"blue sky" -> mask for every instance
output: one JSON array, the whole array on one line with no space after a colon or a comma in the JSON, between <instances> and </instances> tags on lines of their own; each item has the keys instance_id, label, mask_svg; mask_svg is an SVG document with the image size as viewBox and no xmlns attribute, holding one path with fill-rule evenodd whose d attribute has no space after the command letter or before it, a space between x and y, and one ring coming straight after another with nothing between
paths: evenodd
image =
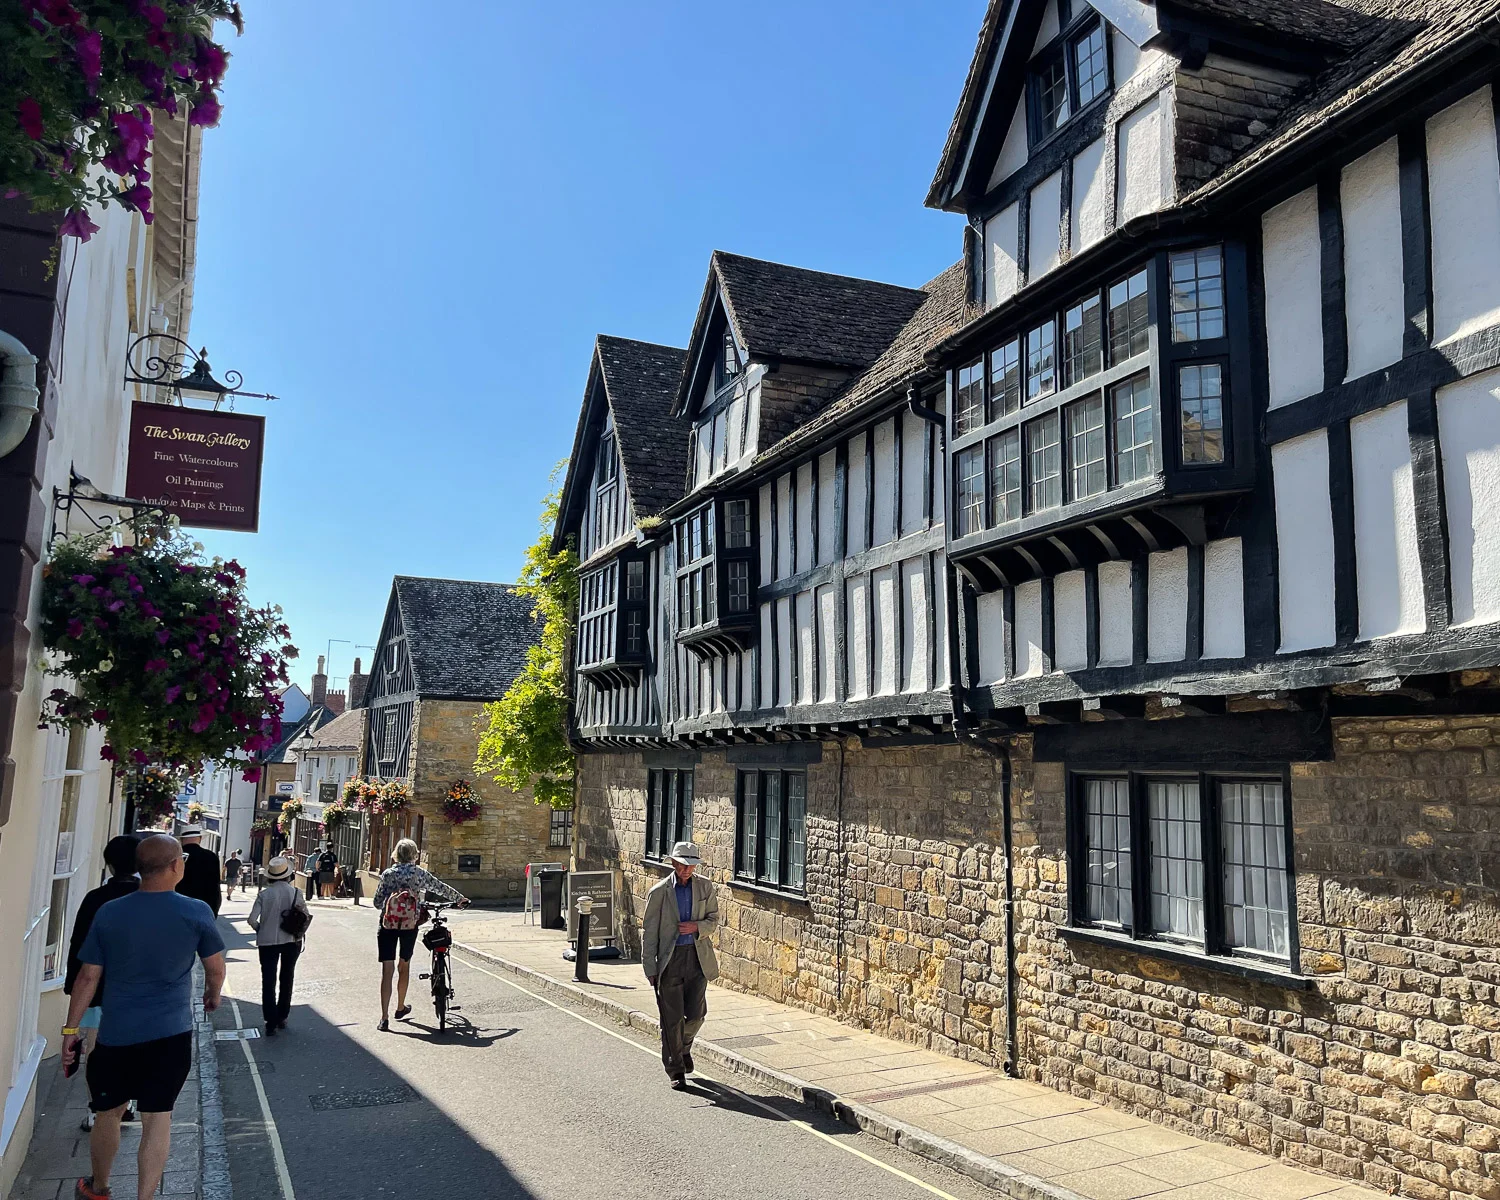
<instances>
[{"instance_id":1,"label":"blue sky","mask_svg":"<svg viewBox=\"0 0 1500 1200\"><path fill-rule=\"evenodd\" d=\"M275 392L280 401L242 406L268 416L260 533L200 533L211 552L240 557L256 601L283 604L303 656L294 676L305 683L329 639L373 644L395 573L509 581L517 573L554 465L568 453L596 332L683 345L714 248L907 285L924 283L960 255L961 220L922 208L980 24L984 0L757 0L753 3L445 3L417 20L410 4L324 1L249 5L245 37L232 40L222 124L205 136L192 341L207 346L216 370L241 369L247 390ZM354 648L335 643L330 674L347 675Z\"/></svg>"}]
</instances>

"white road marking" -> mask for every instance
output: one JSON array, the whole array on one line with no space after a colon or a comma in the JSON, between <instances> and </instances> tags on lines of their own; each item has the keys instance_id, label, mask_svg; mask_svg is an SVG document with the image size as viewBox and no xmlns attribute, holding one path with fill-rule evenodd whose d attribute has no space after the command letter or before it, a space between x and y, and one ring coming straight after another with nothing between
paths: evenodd
<instances>
[{"instance_id":1,"label":"white road marking","mask_svg":"<svg viewBox=\"0 0 1500 1200\"><path fill-rule=\"evenodd\" d=\"M717 1079L718 1085L778 1120L789 1124L944 1200L959 1200L955 1196L859 1150L815 1128L806 1122L788 1116L771 1106ZM655 1050L598 1023L560 1004L455 954L456 960L600 1031L655 1059L659 1056ZM245 1048L248 1056L249 1047L247 1042Z\"/></svg>"},{"instance_id":2,"label":"white road marking","mask_svg":"<svg viewBox=\"0 0 1500 1200\"><path fill-rule=\"evenodd\" d=\"M259 1102L264 1122L270 1142L279 1184L283 1200L296 1200L295 1193L279 1133L249 1041L242 1039L241 1044ZM229 999L233 1011L236 1029L244 1030L238 1001L230 995Z\"/></svg>"}]
</instances>

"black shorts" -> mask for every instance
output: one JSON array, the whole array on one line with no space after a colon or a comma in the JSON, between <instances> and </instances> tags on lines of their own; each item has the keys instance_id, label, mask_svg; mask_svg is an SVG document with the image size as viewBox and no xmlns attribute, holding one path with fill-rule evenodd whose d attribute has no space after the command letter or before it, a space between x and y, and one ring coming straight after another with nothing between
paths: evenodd
<instances>
[{"instance_id":1,"label":"black shorts","mask_svg":"<svg viewBox=\"0 0 1500 1200\"><path fill-rule=\"evenodd\" d=\"M382 928L378 930L378 949L380 963L394 961L397 956L398 940L401 961L410 961L413 956L415 945L419 930L415 928L408 930L394 930Z\"/></svg>"},{"instance_id":2,"label":"black shorts","mask_svg":"<svg viewBox=\"0 0 1500 1200\"><path fill-rule=\"evenodd\" d=\"M86 1079L90 1095L90 1109L96 1113L110 1111L135 1099L139 1111L145 1113L171 1112L192 1066L192 1032L185 1032L160 1039L121 1046L97 1045L86 1061Z\"/></svg>"}]
</instances>

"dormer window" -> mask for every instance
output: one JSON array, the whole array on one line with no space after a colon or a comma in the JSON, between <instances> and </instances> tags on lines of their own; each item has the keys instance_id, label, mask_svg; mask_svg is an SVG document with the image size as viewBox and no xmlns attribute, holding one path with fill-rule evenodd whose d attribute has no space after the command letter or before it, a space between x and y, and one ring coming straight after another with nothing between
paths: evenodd
<instances>
[{"instance_id":1,"label":"dormer window","mask_svg":"<svg viewBox=\"0 0 1500 1200\"><path fill-rule=\"evenodd\" d=\"M579 617L576 638L576 658L579 673L601 688L633 681L649 657L648 626L649 606L645 559L625 555L579 577Z\"/></svg>"},{"instance_id":2,"label":"dormer window","mask_svg":"<svg viewBox=\"0 0 1500 1200\"><path fill-rule=\"evenodd\" d=\"M740 374L740 363L733 333L727 327L722 334L722 350L716 366L715 389L719 390L734 382Z\"/></svg>"},{"instance_id":3,"label":"dormer window","mask_svg":"<svg viewBox=\"0 0 1500 1200\"><path fill-rule=\"evenodd\" d=\"M1031 138L1033 145L1048 139L1076 115L1110 90L1108 46L1104 22L1086 5L1079 4L1078 15L1061 36L1032 61L1029 82L1029 109L1031 113Z\"/></svg>"},{"instance_id":4,"label":"dormer window","mask_svg":"<svg viewBox=\"0 0 1500 1200\"><path fill-rule=\"evenodd\" d=\"M616 443L612 433L600 438L596 471L596 485L601 488L615 483L618 471L618 463L615 451Z\"/></svg>"},{"instance_id":5,"label":"dormer window","mask_svg":"<svg viewBox=\"0 0 1500 1200\"><path fill-rule=\"evenodd\" d=\"M709 503L677 521L674 528L677 634L680 642L702 656L739 650L747 642L753 630L753 607L755 570L751 500L731 497Z\"/></svg>"}]
</instances>

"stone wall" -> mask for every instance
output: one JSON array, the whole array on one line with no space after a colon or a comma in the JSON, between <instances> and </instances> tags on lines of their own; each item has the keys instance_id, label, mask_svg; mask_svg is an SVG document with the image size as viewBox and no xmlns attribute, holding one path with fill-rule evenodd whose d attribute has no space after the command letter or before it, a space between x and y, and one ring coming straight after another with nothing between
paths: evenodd
<instances>
[{"instance_id":1,"label":"stone wall","mask_svg":"<svg viewBox=\"0 0 1500 1200\"><path fill-rule=\"evenodd\" d=\"M1025 743L1017 753L1015 785L1020 1053L1023 1073L1045 1083L1200 1135L1205 1134L1422 1200L1500 1196L1500 717L1336 721L1334 761L1292 765L1292 812L1302 970L1315 979L1311 990L1298 991L1058 936L1067 915L1063 764L1030 764Z\"/></svg>"},{"instance_id":2,"label":"stone wall","mask_svg":"<svg viewBox=\"0 0 1500 1200\"><path fill-rule=\"evenodd\" d=\"M413 813L423 816L423 843L428 869L472 898L521 901L523 894L524 869L527 862L566 859L567 849L549 848L550 810L534 803L530 792L513 793L474 771L483 704L475 702L423 699L417 703L412 761ZM481 818L455 827L442 814L442 806L454 781L467 780L481 803ZM479 872L458 872L458 855L479 854Z\"/></svg>"},{"instance_id":3,"label":"stone wall","mask_svg":"<svg viewBox=\"0 0 1500 1200\"><path fill-rule=\"evenodd\" d=\"M735 772L723 751L702 752L695 770L694 835L704 854L703 872L720 886L721 924L717 942L723 982L940 1051L998 1065L1005 1053L1004 934L999 763L984 754L956 746L878 748L851 738L845 751L837 741L822 744L822 761L807 766L807 899L788 898L732 885ZM666 868L643 864L647 769L638 753L589 753L580 758L579 862L623 869L626 893L622 904L627 943L636 954L645 893Z\"/></svg>"}]
</instances>

